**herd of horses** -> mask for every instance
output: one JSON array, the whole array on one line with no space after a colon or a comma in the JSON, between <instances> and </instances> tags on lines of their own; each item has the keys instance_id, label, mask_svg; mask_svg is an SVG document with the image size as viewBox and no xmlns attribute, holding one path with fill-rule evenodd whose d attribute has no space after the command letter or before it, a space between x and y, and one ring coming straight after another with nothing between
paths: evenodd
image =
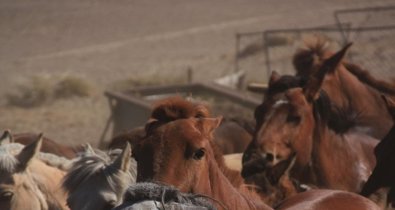
<instances>
[{"instance_id":1,"label":"herd of horses","mask_svg":"<svg viewBox=\"0 0 395 210\"><path fill-rule=\"evenodd\" d=\"M326 49L326 41L317 39L296 52L293 59L296 75L280 75L273 71L269 80L268 89L264 91L262 103L254 110L255 122L253 127L213 115L205 105L178 97L170 97L156 103L146 124L113 138L106 152L87 145L71 147L36 134L12 134L6 129L0 139L0 209L21 210L100 210L165 209L265 209L291 210L311 209L362 210L391 209L395 202L395 155L395 104L393 100L395 93L395 85L376 79L358 65L349 62L344 58L351 43L336 53Z\"/></svg>"}]
</instances>

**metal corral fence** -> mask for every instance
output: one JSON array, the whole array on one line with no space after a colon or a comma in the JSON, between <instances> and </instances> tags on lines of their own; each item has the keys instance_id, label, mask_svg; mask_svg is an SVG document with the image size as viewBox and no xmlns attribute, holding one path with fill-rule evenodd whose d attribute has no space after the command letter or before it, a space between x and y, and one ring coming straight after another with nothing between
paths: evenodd
<instances>
[{"instance_id":1,"label":"metal corral fence","mask_svg":"<svg viewBox=\"0 0 395 210\"><path fill-rule=\"evenodd\" d=\"M151 113L152 106L156 101L164 98L170 96L178 95L191 100L203 103L209 106L214 116L223 116L229 118L236 118L253 119L253 111L257 105L259 105L262 99L237 90L231 89L211 83L191 83L193 84L161 86L145 87L139 87L125 91L106 91L105 94L108 99L111 111L111 115L104 130L100 144L103 145L103 141L106 134L110 129L110 125L112 125L112 135L116 135L124 131L132 129L136 127L143 126L147 121Z\"/></svg>"},{"instance_id":2,"label":"metal corral fence","mask_svg":"<svg viewBox=\"0 0 395 210\"><path fill-rule=\"evenodd\" d=\"M395 67L395 28L395 6L388 7L378 7L358 9L339 10L334 12L335 24L326 26L307 28L293 28L270 30L255 32L236 34L236 50L235 71L244 70L247 74L246 81L255 81L266 82L271 71L275 70L282 74L293 74L292 57L297 49L303 45L303 40L315 34L319 34L328 38L333 41L330 48L337 51L341 46L348 42L354 43L348 54L348 59L355 63L359 64L379 78L386 79L394 77L395 75L392 71Z\"/></svg>"}]
</instances>

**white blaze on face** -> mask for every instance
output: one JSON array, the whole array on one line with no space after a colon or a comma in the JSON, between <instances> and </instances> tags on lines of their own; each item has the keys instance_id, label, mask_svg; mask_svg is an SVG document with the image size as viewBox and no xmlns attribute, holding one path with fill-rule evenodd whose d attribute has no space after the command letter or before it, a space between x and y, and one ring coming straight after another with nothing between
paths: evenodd
<instances>
[{"instance_id":1,"label":"white blaze on face","mask_svg":"<svg viewBox=\"0 0 395 210\"><path fill-rule=\"evenodd\" d=\"M270 111L267 116L264 120L265 120L263 125L261 126L264 127L265 127L268 121L269 122L273 116L275 112L280 106L284 104L288 104L290 102L287 100L282 99L277 101L272 105L272 106L270 110ZM262 130L264 129L259 129ZM258 134L260 134L259 132Z\"/></svg>"},{"instance_id":2,"label":"white blaze on face","mask_svg":"<svg viewBox=\"0 0 395 210\"><path fill-rule=\"evenodd\" d=\"M257 134L257 137L259 137L263 135L263 132L266 132L266 128L276 112L276 110L284 104L288 104L289 102L290 101L286 100L281 99L281 100L276 101L272 106L270 110L270 111L266 117L265 116L264 122L262 126L259 130ZM277 153L276 148L272 148L275 150L270 152L274 155L274 164L276 164L278 162L275 157ZM266 158L266 153L263 153L263 158Z\"/></svg>"}]
</instances>

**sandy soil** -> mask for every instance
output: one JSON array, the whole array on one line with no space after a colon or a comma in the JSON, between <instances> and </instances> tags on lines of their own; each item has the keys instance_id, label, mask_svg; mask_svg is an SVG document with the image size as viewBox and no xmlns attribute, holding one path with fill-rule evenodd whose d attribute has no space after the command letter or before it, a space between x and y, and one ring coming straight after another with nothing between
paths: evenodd
<instances>
[{"instance_id":1,"label":"sandy soil","mask_svg":"<svg viewBox=\"0 0 395 210\"><path fill-rule=\"evenodd\" d=\"M7 106L4 96L0 98L0 130L8 128L15 132L44 132L50 137L70 144L88 141L95 145L100 137L106 121L110 114L109 108L102 91L109 88L114 82L128 78L150 77L155 78L170 78L176 76L183 78L189 66L194 70L194 81L205 81L233 72L235 33L292 27L305 27L334 24L332 13L335 9L387 5L392 4L393 0L298 0L284 0L280 1L268 0L169 0L165 1L149 0L119 0L115 1L95 0L80 1L76 0L61 1L57 0L0 0L0 79L0 94L3 95L13 90L17 84L23 83L32 75L58 78L69 75L81 77L95 85L96 93L92 97L81 99L59 100L40 107L27 109ZM249 77L257 80L266 81L266 74L261 68L248 72Z\"/></svg>"}]
</instances>

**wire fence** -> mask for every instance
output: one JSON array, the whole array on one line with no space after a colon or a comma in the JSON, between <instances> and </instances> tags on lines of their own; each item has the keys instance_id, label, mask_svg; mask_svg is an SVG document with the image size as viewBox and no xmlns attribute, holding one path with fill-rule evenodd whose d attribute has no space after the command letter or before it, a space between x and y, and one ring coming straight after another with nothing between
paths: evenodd
<instances>
[{"instance_id":1,"label":"wire fence","mask_svg":"<svg viewBox=\"0 0 395 210\"><path fill-rule=\"evenodd\" d=\"M348 59L353 62L361 65L375 76L382 79L394 78L395 74L395 34L395 6L388 7L377 7L357 9L339 10L334 12L335 24L331 25L309 28L294 28L270 30L246 33L236 35L236 50L235 71L242 71L246 72L246 81L249 82L253 81L266 82L270 73L274 70L282 74L294 74L294 69L292 63L292 57L297 49L303 45L303 41L308 37L318 34L331 40L331 49L337 50L346 43L350 42L354 43L348 54Z\"/></svg>"}]
</instances>

